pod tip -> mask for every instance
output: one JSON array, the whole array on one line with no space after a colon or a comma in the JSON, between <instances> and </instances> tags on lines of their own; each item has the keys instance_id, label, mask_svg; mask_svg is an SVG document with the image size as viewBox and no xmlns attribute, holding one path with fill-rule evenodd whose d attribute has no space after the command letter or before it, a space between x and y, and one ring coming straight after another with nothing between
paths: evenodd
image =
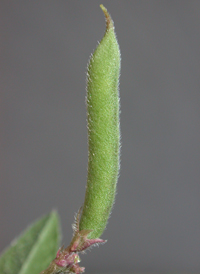
<instances>
[{"instance_id":1,"label":"pod tip","mask_svg":"<svg viewBox=\"0 0 200 274\"><path fill-rule=\"evenodd\" d=\"M111 17L107 10L103 5L102 3L100 6L100 7L104 13L106 21L106 30L108 30L115 27L114 26L114 25Z\"/></svg>"}]
</instances>

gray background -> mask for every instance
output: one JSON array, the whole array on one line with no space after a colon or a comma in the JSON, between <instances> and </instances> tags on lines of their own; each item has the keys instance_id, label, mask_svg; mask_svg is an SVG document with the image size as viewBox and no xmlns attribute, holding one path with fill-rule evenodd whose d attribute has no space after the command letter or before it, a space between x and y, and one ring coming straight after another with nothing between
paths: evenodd
<instances>
[{"instance_id":1,"label":"gray background","mask_svg":"<svg viewBox=\"0 0 200 274\"><path fill-rule=\"evenodd\" d=\"M98 5L103 3L109 10L114 20L122 56L121 89L121 108L122 152L121 171L116 202L109 224L102 238L109 240L107 244L93 250L86 256L82 256L82 265L86 266L87 272L174 271L200 271L200 105L200 1L185 0L161 1L152 0L122 1L115 0L105 1L61 1L0 1L1 50L0 141L0 244L1 250L32 221L54 208L58 209L62 219L63 241L67 246L72 236L71 226L74 216L84 199L87 170L87 141L85 99L85 81L86 65L90 54L102 37L105 29L104 15Z\"/></svg>"}]
</instances>

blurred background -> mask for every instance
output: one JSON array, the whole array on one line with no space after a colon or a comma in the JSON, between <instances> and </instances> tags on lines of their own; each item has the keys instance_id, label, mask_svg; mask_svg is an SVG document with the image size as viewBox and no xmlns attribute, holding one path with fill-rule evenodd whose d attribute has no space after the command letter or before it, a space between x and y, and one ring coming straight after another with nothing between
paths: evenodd
<instances>
[{"instance_id":1,"label":"blurred background","mask_svg":"<svg viewBox=\"0 0 200 274\"><path fill-rule=\"evenodd\" d=\"M100 1L94 0L82 1L76 0L10 1L0 1L0 57L1 61L0 102L0 247L1 252L31 222L56 208L61 216L63 236L62 243L69 244L72 234L71 226L75 213L83 203L87 173L87 141L85 95L86 66L90 55L104 34L105 26L104 15L98 5L104 4L111 14L114 21L122 57L122 65L120 86L121 98L121 123L122 141L121 170L116 201L107 229L102 237L109 240L107 244L94 249L81 259L88 273L117 272L165 272L169 271L200 272L200 99L200 0L130 0L124 1L115 0Z\"/></svg>"}]
</instances>

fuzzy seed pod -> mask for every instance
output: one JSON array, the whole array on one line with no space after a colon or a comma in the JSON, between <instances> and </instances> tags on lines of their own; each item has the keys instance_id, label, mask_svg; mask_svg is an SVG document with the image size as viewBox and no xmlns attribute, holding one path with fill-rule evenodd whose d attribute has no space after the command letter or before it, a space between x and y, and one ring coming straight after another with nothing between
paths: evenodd
<instances>
[{"instance_id":1,"label":"fuzzy seed pod","mask_svg":"<svg viewBox=\"0 0 200 274\"><path fill-rule=\"evenodd\" d=\"M101 5L103 11L106 19L106 30L104 36L91 57L89 62L87 74L87 96L86 100L87 108L88 134L88 172L86 193L80 223L80 230L88 229L92 231L88 238L94 239L100 237L105 228L115 199L116 189L116 184L118 179L119 167L120 141L119 112L119 88L120 60L120 52L114 29L114 24L110 16L105 7Z\"/></svg>"}]
</instances>

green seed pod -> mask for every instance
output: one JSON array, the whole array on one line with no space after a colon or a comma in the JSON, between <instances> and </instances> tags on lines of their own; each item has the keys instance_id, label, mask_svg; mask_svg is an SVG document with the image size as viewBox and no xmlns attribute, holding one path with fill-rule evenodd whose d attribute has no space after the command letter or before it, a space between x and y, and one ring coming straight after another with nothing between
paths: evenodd
<instances>
[{"instance_id":1,"label":"green seed pod","mask_svg":"<svg viewBox=\"0 0 200 274\"><path fill-rule=\"evenodd\" d=\"M89 152L88 159L88 172L86 193L80 223L80 230L87 229L93 230L88 238L92 239L100 237L105 228L115 199L116 189L116 184L118 179L119 167L120 139L119 116L119 92L118 88L119 84L120 64L120 52L114 29L114 24L109 14L104 6L100 5L105 15L106 21L106 33L91 57L89 62L87 74L87 101L88 141L88 148Z\"/></svg>"}]
</instances>

